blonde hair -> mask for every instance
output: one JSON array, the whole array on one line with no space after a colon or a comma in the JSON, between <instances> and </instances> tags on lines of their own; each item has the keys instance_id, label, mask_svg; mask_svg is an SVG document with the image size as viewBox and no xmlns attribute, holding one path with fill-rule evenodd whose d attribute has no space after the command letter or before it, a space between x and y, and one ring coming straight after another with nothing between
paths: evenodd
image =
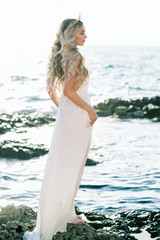
<instances>
[{"instance_id":1,"label":"blonde hair","mask_svg":"<svg viewBox=\"0 0 160 240\"><path fill-rule=\"evenodd\" d=\"M72 19L65 19L61 24L58 32L55 37L57 37L51 50L47 67L46 88L48 92L50 95L58 89L60 91L63 89L64 85L64 81L69 80L73 75L76 71L76 78L74 78L74 87L75 89L77 85L81 85L85 79L87 75L88 71L84 64L85 59L84 58L80 53L75 42L76 36L78 30L83 24L80 20ZM76 63L80 63L78 69L74 66L78 64ZM78 59L80 60L78 62L76 55L79 55Z\"/></svg>"}]
</instances>

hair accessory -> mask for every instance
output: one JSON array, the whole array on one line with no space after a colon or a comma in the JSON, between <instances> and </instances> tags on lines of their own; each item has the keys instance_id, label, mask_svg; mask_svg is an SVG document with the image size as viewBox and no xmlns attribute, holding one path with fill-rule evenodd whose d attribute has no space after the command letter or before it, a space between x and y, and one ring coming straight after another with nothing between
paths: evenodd
<instances>
[{"instance_id":1,"label":"hair accessory","mask_svg":"<svg viewBox=\"0 0 160 240\"><path fill-rule=\"evenodd\" d=\"M81 15L80 12L77 20L80 21L81 19Z\"/></svg>"}]
</instances>

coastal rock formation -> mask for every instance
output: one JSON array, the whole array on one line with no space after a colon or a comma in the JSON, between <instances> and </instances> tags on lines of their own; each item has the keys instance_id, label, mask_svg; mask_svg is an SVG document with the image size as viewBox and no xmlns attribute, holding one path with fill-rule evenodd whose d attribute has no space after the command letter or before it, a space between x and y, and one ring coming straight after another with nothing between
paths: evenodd
<instances>
[{"instance_id":1,"label":"coastal rock formation","mask_svg":"<svg viewBox=\"0 0 160 240\"><path fill-rule=\"evenodd\" d=\"M89 166L94 166L100 163L100 162L92 160L93 159L87 158L86 164L84 165Z\"/></svg>"},{"instance_id":2,"label":"coastal rock formation","mask_svg":"<svg viewBox=\"0 0 160 240\"><path fill-rule=\"evenodd\" d=\"M0 143L0 157L10 158L14 158L23 160L30 159L34 157L38 157L43 155L47 153L48 151L48 149L43 145L45 144L37 144L35 145L30 143L29 145L26 140L21 140L21 142L17 141L6 140Z\"/></svg>"},{"instance_id":3,"label":"coastal rock formation","mask_svg":"<svg viewBox=\"0 0 160 240\"><path fill-rule=\"evenodd\" d=\"M3 134L9 131L17 132L20 128L22 133L25 130L21 128L28 127L35 127L40 126L45 124L49 124L49 125L53 124L54 121L55 123L55 119L51 114L35 113L26 112L28 113L15 112L17 113L10 114L4 113L0 114L0 134Z\"/></svg>"},{"instance_id":4,"label":"coastal rock formation","mask_svg":"<svg viewBox=\"0 0 160 240\"><path fill-rule=\"evenodd\" d=\"M53 240L117 240L137 240L135 233L141 233L144 228L145 228L153 239L159 237L160 237L160 211L131 211L125 212L121 211L114 214L110 216L107 216L99 212L95 211L82 211L76 206L76 213L86 219L83 225L77 225L67 224L67 233L57 233L54 237L53 235ZM36 213L29 207L23 205L19 206L9 205L2 209L0 213L0 239L4 240L8 239L13 240L15 239L18 240L22 239L23 233L28 230L31 231L34 229L36 222Z\"/></svg>"},{"instance_id":5,"label":"coastal rock formation","mask_svg":"<svg viewBox=\"0 0 160 240\"><path fill-rule=\"evenodd\" d=\"M29 144L28 145L27 140L23 139L25 140L21 140L21 142L17 141L6 140L0 143L0 157L10 158L14 158L18 159L23 160L31 159L32 158L41 156L46 154L50 150L43 144ZM94 166L100 163L100 162L92 160L93 159L88 158L86 162L86 166Z\"/></svg>"},{"instance_id":6,"label":"coastal rock formation","mask_svg":"<svg viewBox=\"0 0 160 240\"><path fill-rule=\"evenodd\" d=\"M94 107L98 115L102 117L111 116L122 118L146 118L150 119L154 121L160 121L160 97L158 96L148 98L147 96L140 99L133 99L125 100L118 98L111 98L106 100L102 103L99 103L96 105ZM43 124L53 125L53 123L57 119L50 114L40 113L20 112L16 112L12 114L2 113L0 115L0 134L3 134L9 131L18 132L24 132L26 127L35 127L45 125Z\"/></svg>"},{"instance_id":7,"label":"coastal rock formation","mask_svg":"<svg viewBox=\"0 0 160 240\"><path fill-rule=\"evenodd\" d=\"M140 99L135 99L123 100L119 98L105 100L103 103L100 103L94 106L95 109L98 115L102 117L111 116L118 117L123 119L132 118L147 118L153 120L151 121L159 122L160 120L160 96L156 96L151 98L145 97L144 97Z\"/></svg>"}]
</instances>

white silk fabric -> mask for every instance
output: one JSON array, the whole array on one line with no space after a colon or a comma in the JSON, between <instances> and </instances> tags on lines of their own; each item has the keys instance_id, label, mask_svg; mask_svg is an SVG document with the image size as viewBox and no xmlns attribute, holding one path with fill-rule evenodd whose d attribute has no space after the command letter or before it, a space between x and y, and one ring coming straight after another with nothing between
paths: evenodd
<instances>
[{"instance_id":1,"label":"white silk fabric","mask_svg":"<svg viewBox=\"0 0 160 240\"><path fill-rule=\"evenodd\" d=\"M60 96L60 102L57 113L56 119L48 155L41 188L37 216L36 227L33 232L26 232L23 236L23 240L52 240L52 236L59 232L67 232L67 223L72 223L78 220L75 211L74 200L80 184L91 142L92 134L92 128L88 113L73 102L63 94ZM91 105L91 103L88 91L88 77L76 92L82 99Z\"/></svg>"}]
</instances>

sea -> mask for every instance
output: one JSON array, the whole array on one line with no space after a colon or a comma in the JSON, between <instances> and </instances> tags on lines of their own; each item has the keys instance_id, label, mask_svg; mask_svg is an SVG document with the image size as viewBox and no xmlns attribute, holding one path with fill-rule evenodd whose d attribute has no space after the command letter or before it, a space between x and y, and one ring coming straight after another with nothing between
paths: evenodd
<instances>
[{"instance_id":1,"label":"sea","mask_svg":"<svg viewBox=\"0 0 160 240\"><path fill-rule=\"evenodd\" d=\"M109 215L119 211L142 210L160 210L160 122L145 118L135 118L121 119L115 116L98 117L93 127L92 141L88 158L98 162L97 165L85 167L80 187L75 200L75 204L83 211L94 210ZM47 94L45 87L47 56L45 55L24 67L24 62L18 67L16 71L6 71L7 74L0 73L0 169L0 208L4 207L8 204L22 205L27 205L37 211L40 191L48 150L53 132L57 111L56 107ZM115 99L137 99L141 100L144 97L155 97L160 95L160 47L150 46L86 46L80 49L81 53L85 56L86 65L90 73L88 89L92 104L94 106L110 98Z\"/></svg>"}]
</instances>

